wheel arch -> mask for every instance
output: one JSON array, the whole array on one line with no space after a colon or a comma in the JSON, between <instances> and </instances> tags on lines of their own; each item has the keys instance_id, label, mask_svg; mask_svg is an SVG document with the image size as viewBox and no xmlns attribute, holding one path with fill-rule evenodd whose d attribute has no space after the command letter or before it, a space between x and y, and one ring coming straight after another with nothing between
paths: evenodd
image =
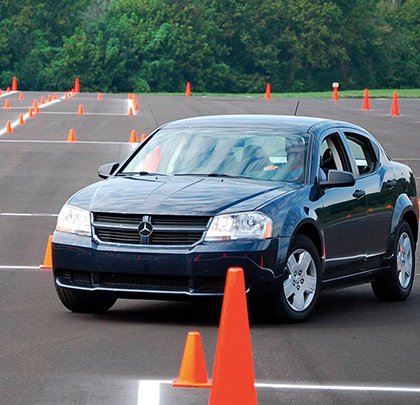
<instances>
[{"instance_id":1,"label":"wheel arch","mask_svg":"<svg viewBox=\"0 0 420 405\"><path fill-rule=\"evenodd\" d=\"M298 234L304 235L311 239L315 245L320 257L322 263L324 256L324 246L323 239L318 228L314 222L310 221L305 221L297 227L292 239Z\"/></svg>"},{"instance_id":2,"label":"wheel arch","mask_svg":"<svg viewBox=\"0 0 420 405\"><path fill-rule=\"evenodd\" d=\"M416 216L413 211L406 211L401 219L407 222L412 232L414 240L415 248L416 248L417 241L418 237L418 224Z\"/></svg>"},{"instance_id":3,"label":"wheel arch","mask_svg":"<svg viewBox=\"0 0 420 405\"><path fill-rule=\"evenodd\" d=\"M418 220L416 215L414 211L414 205L410 199L406 194L401 194L396 201L391 224L390 235L388 246L388 254L392 254L396 242L397 234L398 230L402 221L405 220L409 225L412 232L415 243L416 245L418 234Z\"/></svg>"}]
</instances>

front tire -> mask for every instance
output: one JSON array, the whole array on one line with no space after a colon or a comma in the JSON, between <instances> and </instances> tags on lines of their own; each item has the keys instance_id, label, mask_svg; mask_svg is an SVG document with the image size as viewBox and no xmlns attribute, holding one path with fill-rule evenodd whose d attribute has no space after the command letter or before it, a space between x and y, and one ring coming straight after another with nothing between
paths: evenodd
<instances>
[{"instance_id":1,"label":"front tire","mask_svg":"<svg viewBox=\"0 0 420 405\"><path fill-rule=\"evenodd\" d=\"M413 284L415 272L415 257L414 240L412 232L407 222L403 221L400 226L397 235L397 242L395 248L390 269L376 279L372 284L372 288L375 295L380 301L403 301L408 297L411 291Z\"/></svg>"},{"instance_id":2,"label":"front tire","mask_svg":"<svg viewBox=\"0 0 420 405\"><path fill-rule=\"evenodd\" d=\"M295 237L289 250L285 272L284 280L280 286L280 291L277 291L274 297L274 315L279 322L294 323L306 321L312 312L318 300L320 291L321 265L320 256L313 241L304 235L298 234Z\"/></svg>"},{"instance_id":3,"label":"front tire","mask_svg":"<svg viewBox=\"0 0 420 405\"><path fill-rule=\"evenodd\" d=\"M105 312L113 306L118 299L114 296L105 292L95 292L76 290L61 287L55 284L56 291L59 298L63 305L72 312L83 313L100 313Z\"/></svg>"}]
</instances>

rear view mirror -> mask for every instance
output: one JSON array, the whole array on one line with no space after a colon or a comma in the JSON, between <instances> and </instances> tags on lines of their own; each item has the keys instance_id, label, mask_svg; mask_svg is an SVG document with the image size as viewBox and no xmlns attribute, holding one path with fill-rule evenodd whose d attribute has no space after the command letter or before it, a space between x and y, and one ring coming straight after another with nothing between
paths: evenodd
<instances>
[{"instance_id":1,"label":"rear view mirror","mask_svg":"<svg viewBox=\"0 0 420 405\"><path fill-rule=\"evenodd\" d=\"M115 163L111 163L105 164L100 166L98 170L98 176L101 178L105 179L111 176L116 171L119 166L119 163L117 162L113 162Z\"/></svg>"},{"instance_id":2,"label":"rear view mirror","mask_svg":"<svg viewBox=\"0 0 420 405\"><path fill-rule=\"evenodd\" d=\"M353 186L355 183L355 179L352 173L339 170L328 170L328 179L319 182L319 186L322 188L345 187L348 186Z\"/></svg>"}]
</instances>

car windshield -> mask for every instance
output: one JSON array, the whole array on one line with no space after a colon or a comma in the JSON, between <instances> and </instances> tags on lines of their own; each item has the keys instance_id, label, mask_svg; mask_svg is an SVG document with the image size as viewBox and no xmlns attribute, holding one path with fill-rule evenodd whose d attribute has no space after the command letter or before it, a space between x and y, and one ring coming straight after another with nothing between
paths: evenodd
<instances>
[{"instance_id":1,"label":"car windshield","mask_svg":"<svg viewBox=\"0 0 420 405\"><path fill-rule=\"evenodd\" d=\"M135 155L126 165L120 175L135 175L160 174L178 176L189 176L193 175L215 177L241 177L256 180L299 182L303 181L307 156L308 134L302 133L290 130L275 129L223 128L178 128L174 129L163 129L157 132Z\"/></svg>"}]
</instances>

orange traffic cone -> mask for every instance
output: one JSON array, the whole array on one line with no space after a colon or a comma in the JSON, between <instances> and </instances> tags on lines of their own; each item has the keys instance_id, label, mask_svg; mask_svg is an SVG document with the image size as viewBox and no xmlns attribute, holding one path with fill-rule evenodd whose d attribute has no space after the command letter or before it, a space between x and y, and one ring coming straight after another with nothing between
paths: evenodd
<instances>
[{"instance_id":1,"label":"orange traffic cone","mask_svg":"<svg viewBox=\"0 0 420 405\"><path fill-rule=\"evenodd\" d=\"M34 111L36 114L40 112L38 102L35 98L35 100L33 100L33 107Z\"/></svg>"},{"instance_id":2,"label":"orange traffic cone","mask_svg":"<svg viewBox=\"0 0 420 405\"><path fill-rule=\"evenodd\" d=\"M70 129L68 135L67 142L77 142L76 136L75 135L75 131L74 129Z\"/></svg>"},{"instance_id":3,"label":"orange traffic cone","mask_svg":"<svg viewBox=\"0 0 420 405\"><path fill-rule=\"evenodd\" d=\"M270 83L268 83L266 84L265 95L265 100L270 100L271 98L271 87Z\"/></svg>"},{"instance_id":4,"label":"orange traffic cone","mask_svg":"<svg viewBox=\"0 0 420 405\"><path fill-rule=\"evenodd\" d=\"M133 100L134 105L134 109L137 111L139 111L140 108L139 105L137 98Z\"/></svg>"},{"instance_id":5,"label":"orange traffic cone","mask_svg":"<svg viewBox=\"0 0 420 405\"><path fill-rule=\"evenodd\" d=\"M43 95L40 100L40 104L42 105L46 103L45 97Z\"/></svg>"},{"instance_id":6,"label":"orange traffic cone","mask_svg":"<svg viewBox=\"0 0 420 405\"><path fill-rule=\"evenodd\" d=\"M338 87L333 87L333 90L332 99L334 102L338 101L339 97L338 92Z\"/></svg>"},{"instance_id":7,"label":"orange traffic cone","mask_svg":"<svg viewBox=\"0 0 420 405\"><path fill-rule=\"evenodd\" d=\"M133 108L131 107L130 106L128 113L129 116L133 116L135 114L133 112Z\"/></svg>"},{"instance_id":8,"label":"orange traffic cone","mask_svg":"<svg viewBox=\"0 0 420 405\"><path fill-rule=\"evenodd\" d=\"M10 120L8 120L6 124L6 133L13 133L13 130L12 125Z\"/></svg>"},{"instance_id":9,"label":"orange traffic cone","mask_svg":"<svg viewBox=\"0 0 420 405\"><path fill-rule=\"evenodd\" d=\"M54 100L58 100L58 95L55 93L54 92L53 99Z\"/></svg>"},{"instance_id":10,"label":"orange traffic cone","mask_svg":"<svg viewBox=\"0 0 420 405\"><path fill-rule=\"evenodd\" d=\"M251 342L243 269L238 267L232 267L228 269L224 294L213 373L213 384L210 396L209 405L239 404L244 405L257 405L257 396L254 384L254 372Z\"/></svg>"},{"instance_id":11,"label":"orange traffic cone","mask_svg":"<svg viewBox=\"0 0 420 405\"><path fill-rule=\"evenodd\" d=\"M186 96L190 96L192 95L191 90L191 84L192 83L188 82L186 84L186 89L185 94Z\"/></svg>"},{"instance_id":12,"label":"orange traffic cone","mask_svg":"<svg viewBox=\"0 0 420 405\"><path fill-rule=\"evenodd\" d=\"M17 79L15 75L12 80L12 91L17 91L18 89Z\"/></svg>"},{"instance_id":13,"label":"orange traffic cone","mask_svg":"<svg viewBox=\"0 0 420 405\"><path fill-rule=\"evenodd\" d=\"M103 94L100 92L98 92L97 99L98 100L100 101L103 100Z\"/></svg>"},{"instance_id":14,"label":"orange traffic cone","mask_svg":"<svg viewBox=\"0 0 420 405\"><path fill-rule=\"evenodd\" d=\"M398 101L398 93L395 91L394 90L390 115L393 116L399 116L400 114L399 106Z\"/></svg>"},{"instance_id":15,"label":"orange traffic cone","mask_svg":"<svg viewBox=\"0 0 420 405\"><path fill-rule=\"evenodd\" d=\"M369 93L367 87L364 91L363 109L364 111L368 111L370 110L370 106Z\"/></svg>"},{"instance_id":16,"label":"orange traffic cone","mask_svg":"<svg viewBox=\"0 0 420 405\"><path fill-rule=\"evenodd\" d=\"M24 96L23 92L20 92L18 99L19 101L23 101L24 100Z\"/></svg>"},{"instance_id":17,"label":"orange traffic cone","mask_svg":"<svg viewBox=\"0 0 420 405\"><path fill-rule=\"evenodd\" d=\"M6 109L10 108L11 105L9 99L5 99L4 108Z\"/></svg>"},{"instance_id":18,"label":"orange traffic cone","mask_svg":"<svg viewBox=\"0 0 420 405\"><path fill-rule=\"evenodd\" d=\"M130 134L129 144L130 143L138 143L137 138L137 134L135 130L133 129Z\"/></svg>"},{"instance_id":19,"label":"orange traffic cone","mask_svg":"<svg viewBox=\"0 0 420 405\"><path fill-rule=\"evenodd\" d=\"M52 97L51 94L49 94L47 100L48 104L49 103L52 101Z\"/></svg>"},{"instance_id":20,"label":"orange traffic cone","mask_svg":"<svg viewBox=\"0 0 420 405\"><path fill-rule=\"evenodd\" d=\"M7 93L11 92L10 91L10 87L7 87L6 92Z\"/></svg>"},{"instance_id":21,"label":"orange traffic cone","mask_svg":"<svg viewBox=\"0 0 420 405\"><path fill-rule=\"evenodd\" d=\"M28 118L34 118L33 108L31 106L28 111Z\"/></svg>"},{"instance_id":22,"label":"orange traffic cone","mask_svg":"<svg viewBox=\"0 0 420 405\"><path fill-rule=\"evenodd\" d=\"M23 118L23 114L19 114L19 125L25 125L24 119Z\"/></svg>"},{"instance_id":23,"label":"orange traffic cone","mask_svg":"<svg viewBox=\"0 0 420 405\"><path fill-rule=\"evenodd\" d=\"M49 235L46 249L43 263L39 266L41 270L52 270L52 235Z\"/></svg>"},{"instance_id":24,"label":"orange traffic cone","mask_svg":"<svg viewBox=\"0 0 420 405\"><path fill-rule=\"evenodd\" d=\"M79 77L76 77L74 87L74 91L75 93L79 93L80 91L80 82Z\"/></svg>"},{"instance_id":25,"label":"orange traffic cone","mask_svg":"<svg viewBox=\"0 0 420 405\"><path fill-rule=\"evenodd\" d=\"M201 336L199 332L189 332L187 337L180 369L178 378L172 381L172 386L177 387L211 387L211 383L207 377L207 373L204 352L201 339Z\"/></svg>"},{"instance_id":26,"label":"orange traffic cone","mask_svg":"<svg viewBox=\"0 0 420 405\"><path fill-rule=\"evenodd\" d=\"M2 93L2 89L0 89L0 95L2 95L3 91Z\"/></svg>"},{"instance_id":27,"label":"orange traffic cone","mask_svg":"<svg viewBox=\"0 0 420 405\"><path fill-rule=\"evenodd\" d=\"M79 115L83 115L84 113L84 108L82 104L80 104L78 108L77 114L78 113Z\"/></svg>"},{"instance_id":28,"label":"orange traffic cone","mask_svg":"<svg viewBox=\"0 0 420 405\"><path fill-rule=\"evenodd\" d=\"M144 142L146 140L147 136L147 135L146 133L142 133L140 137L140 143Z\"/></svg>"}]
</instances>

